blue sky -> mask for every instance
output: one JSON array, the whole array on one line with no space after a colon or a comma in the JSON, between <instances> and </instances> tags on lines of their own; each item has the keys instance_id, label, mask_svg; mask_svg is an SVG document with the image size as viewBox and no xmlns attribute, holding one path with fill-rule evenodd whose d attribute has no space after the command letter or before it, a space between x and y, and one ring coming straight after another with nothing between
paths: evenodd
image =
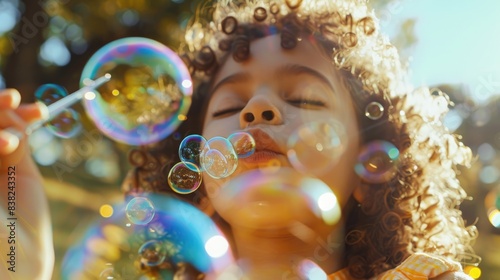
<instances>
[{"instance_id":1,"label":"blue sky","mask_svg":"<svg viewBox=\"0 0 500 280\"><path fill-rule=\"evenodd\" d=\"M404 18L417 18L415 31L418 42L413 51L410 66L412 73L412 80L415 85L434 85L442 83L460 83L467 87L476 101L485 101L489 94L500 93L500 1L496 0L403 0L394 4L391 8L387 8L384 19L383 29L390 37L394 37L395 29Z\"/></svg>"}]
</instances>

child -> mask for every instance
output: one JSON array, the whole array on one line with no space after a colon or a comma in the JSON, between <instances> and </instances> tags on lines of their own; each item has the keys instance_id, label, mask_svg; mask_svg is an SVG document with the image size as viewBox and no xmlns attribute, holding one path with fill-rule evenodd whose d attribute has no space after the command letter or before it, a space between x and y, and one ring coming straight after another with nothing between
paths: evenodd
<instances>
[{"instance_id":1,"label":"child","mask_svg":"<svg viewBox=\"0 0 500 280\"><path fill-rule=\"evenodd\" d=\"M202 188L190 195L179 195L180 199L188 200L212 217L227 234L241 268L250 279L287 279L294 275L297 260L310 259L333 279L469 279L462 271L458 262L473 254L471 245L476 236L475 226L466 227L457 208L466 195L456 179L455 167L469 164L472 153L444 128L439 118L447 111L448 101L443 94L432 95L427 88L413 91L408 85L396 51L379 33L376 20L363 1L220 1L215 7L210 24L193 23L187 33L184 57L199 87L186 121L177 131L180 135L201 134L207 139L217 136L227 137L235 131L248 131L256 139L256 152L248 159L240 159L236 171L226 179L215 179L204 173ZM333 225L317 218L294 188L284 188L273 195L257 191L251 194L231 183L253 170L271 165L280 167L275 176L292 184L304 178L295 169L322 180L335 195L342 210L342 218ZM165 183L165 171L178 160L177 153L181 138L171 137L156 145L143 147L131 153L131 163L137 167L123 186L126 193L149 192L168 192L174 194ZM311 123L339 123L342 151L321 170L307 169L315 160L306 160L302 169L292 162L287 141L298 128L307 127ZM40 245L48 241L26 238L39 246L41 254L51 255L51 249ZM37 213L39 227L47 224L45 208ZM136 162L133 157L139 153L149 159L145 162ZM14 139L4 154L11 154L16 144ZM5 155L2 160L10 165L18 162ZM14 116L10 123L0 124L2 128L11 127L14 121ZM9 114L17 117L12 109L8 109Z\"/></svg>"}]
</instances>

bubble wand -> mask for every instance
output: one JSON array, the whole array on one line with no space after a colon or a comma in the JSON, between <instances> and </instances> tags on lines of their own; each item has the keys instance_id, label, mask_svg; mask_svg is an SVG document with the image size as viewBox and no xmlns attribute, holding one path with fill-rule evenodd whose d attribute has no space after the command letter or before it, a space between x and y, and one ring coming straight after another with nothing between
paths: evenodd
<instances>
[{"instance_id":1,"label":"bubble wand","mask_svg":"<svg viewBox=\"0 0 500 280\"><path fill-rule=\"evenodd\" d=\"M74 92L47 106L49 114L49 118L35 122L28 126L25 131L26 135L30 135L36 130L41 127L47 122L53 119L63 111L73 105L79 101L90 92L91 92L110 80L111 76L109 73L93 81L89 81L85 86Z\"/></svg>"}]
</instances>

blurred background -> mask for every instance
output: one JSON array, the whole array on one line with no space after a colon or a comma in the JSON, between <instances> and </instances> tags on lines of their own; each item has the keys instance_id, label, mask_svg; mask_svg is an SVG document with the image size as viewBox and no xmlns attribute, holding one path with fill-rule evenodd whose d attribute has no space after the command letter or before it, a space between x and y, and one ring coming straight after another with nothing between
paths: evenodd
<instances>
[{"instance_id":1,"label":"blurred background","mask_svg":"<svg viewBox=\"0 0 500 280\"><path fill-rule=\"evenodd\" d=\"M471 198L464 203L462 209L468 224L476 223L481 233L474 248L483 259L479 267L466 267L466 273L477 279L500 279L500 54L500 21L497 16L500 11L500 3L490 0L439 1L423 0L374 0L371 4L379 16L382 29L398 47L412 74L412 80L416 86L438 87L449 95L454 104L444 121L450 130L463 135L463 142L472 148L476 159L471 169L463 169L460 178ZM202 1L174 0L0 0L0 88L16 88L22 93L24 102L34 102L34 92L41 84L52 83L61 85L71 92L78 89L82 70L91 55L108 42L125 37L138 36L152 38L175 50L183 37L183 30ZM81 235L93 218L111 216L110 204L123 199L120 189L121 182L129 169L127 158L128 146L116 143L101 135L85 115L81 106L77 104L74 109L80 113L84 132L70 139L57 138L45 130L39 130L32 139L33 155L45 178L45 186L51 205L56 255L55 279L59 279L60 263L66 251Z\"/></svg>"}]
</instances>

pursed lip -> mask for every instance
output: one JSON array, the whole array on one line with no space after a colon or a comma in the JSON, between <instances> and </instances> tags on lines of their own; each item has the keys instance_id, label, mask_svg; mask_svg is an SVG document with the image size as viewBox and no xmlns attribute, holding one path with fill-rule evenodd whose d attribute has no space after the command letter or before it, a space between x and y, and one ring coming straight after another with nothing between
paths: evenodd
<instances>
[{"instance_id":1,"label":"pursed lip","mask_svg":"<svg viewBox=\"0 0 500 280\"><path fill-rule=\"evenodd\" d=\"M250 156L241 160L247 163L266 163L274 159L284 156L284 153L280 147L274 139L267 133L261 129L254 129L247 130L246 132L250 133L254 139L256 144L255 152Z\"/></svg>"}]
</instances>

